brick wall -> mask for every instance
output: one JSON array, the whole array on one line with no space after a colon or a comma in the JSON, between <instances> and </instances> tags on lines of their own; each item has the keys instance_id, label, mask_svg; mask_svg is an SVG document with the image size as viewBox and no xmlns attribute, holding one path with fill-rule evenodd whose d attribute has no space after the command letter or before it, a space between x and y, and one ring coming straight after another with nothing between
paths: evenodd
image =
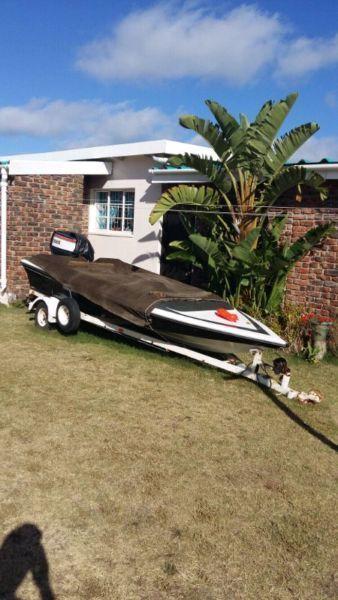
<instances>
[{"instance_id":1,"label":"brick wall","mask_svg":"<svg viewBox=\"0 0 338 600\"><path fill-rule=\"evenodd\" d=\"M297 264L288 277L286 296L286 300L292 303L317 312L325 316L333 318L337 317L338 303L338 233L336 232L313 250L301 261ZM295 194L289 194L287 198L278 201L278 206L284 207L270 211L274 213L286 212L289 216L285 232L287 241L294 241L308 230L317 225L333 221L338 225L338 181L328 181L329 197L327 201L321 202L316 194L309 190L304 193L301 203L295 200Z\"/></svg>"},{"instance_id":2,"label":"brick wall","mask_svg":"<svg viewBox=\"0 0 338 600\"><path fill-rule=\"evenodd\" d=\"M8 225L7 229L8 241L7 269L8 291L18 297L24 297L28 292L27 278L23 269L20 265L21 258L31 254L49 251L49 240L54 229L61 228L86 232L88 228L88 207L84 200L84 193L83 176L72 175L38 176L28 175L26 176L15 176L9 185L8 202Z\"/></svg>"}]
</instances>

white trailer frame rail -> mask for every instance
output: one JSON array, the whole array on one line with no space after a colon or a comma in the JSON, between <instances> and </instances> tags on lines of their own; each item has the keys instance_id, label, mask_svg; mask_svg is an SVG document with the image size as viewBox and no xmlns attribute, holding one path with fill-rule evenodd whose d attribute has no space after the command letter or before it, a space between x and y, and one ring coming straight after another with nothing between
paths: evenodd
<instances>
[{"instance_id":1,"label":"white trailer frame rail","mask_svg":"<svg viewBox=\"0 0 338 600\"><path fill-rule=\"evenodd\" d=\"M219 359L183 346L180 346L122 326L107 322L97 317L81 312L81 320L118 335L135 340L150 347L157 348L167 352L171 352L188 358L198 362L215 368L247 379L272 390L281 395L285 395L289 399L297 399L303 403L317 403L321 401L319 394L311 390L309 393L296 391L290 387L291 372L289 368L281 375L279 381L277 381L266 373L266 367L271 365L266 365L263 360L263 355L261 350L253 348L250 352L252 356L252 361L247 365L239 361ZM29 312L33 311L35 306L38 301L42 300L47 304L48 310L48 319L49 323L57 323L56 317L57 307L60 299L53 296L47 296L34 290L30 290L30 297L34 296L34 299L29 302L28 307Z\"/></svg>"}]
</instances>

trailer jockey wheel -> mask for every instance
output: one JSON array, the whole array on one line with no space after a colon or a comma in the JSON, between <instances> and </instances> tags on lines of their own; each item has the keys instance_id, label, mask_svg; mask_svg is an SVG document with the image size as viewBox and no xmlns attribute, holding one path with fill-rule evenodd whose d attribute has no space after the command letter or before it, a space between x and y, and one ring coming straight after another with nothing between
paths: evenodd
<instances>
[{"instance_id":1,"label":"trailer jockey wheel","mask_svg":"<svg viewBox=\"0 0 338 600\"><path fill-rule=\"evenodd\" d=\"M71 297L61 299L57 307L56 316L57 323L60 330L65 333L73 333L77 331L79 327L81 318L80 315L80 310L77 302Z\"/></svg>"},{"instance_id":2,"label":"trailer jockey wheel","mask_svg":"<svg viewBox=\"0 0 338 600\"><path fill-rule=\"evenodd\" d=\"M290 372L287 362L284 358L280 357L273 360L273 372L277 375L288 375Z\"/></svg>"},{"instance_id":3,"label":"trailer jockey wheel","mask_svg":"<svg viewBox=\"0 0 338 600\"><path fill-rule=\"evenodd\" d=\"M48 321L48 309L47 304L43 301L38 301L35 307L35 325L39 328L44 330L48 330L50 329L50 325Z\"/></svg>"}]
</instances>

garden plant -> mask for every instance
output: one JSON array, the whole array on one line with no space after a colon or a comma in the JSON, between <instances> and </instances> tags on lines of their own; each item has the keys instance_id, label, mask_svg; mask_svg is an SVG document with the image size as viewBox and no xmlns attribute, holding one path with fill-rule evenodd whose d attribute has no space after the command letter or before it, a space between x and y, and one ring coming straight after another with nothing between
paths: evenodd
<instances>
[{"instance_id":1,"label":"garden plant","mask_svg":"<svg viewBox=\"0 0 338 600\"><path fill-rule=\"evenodd\" d=\"M215 151L217 159L187 154L174 156L169 159L169 164L176 167L183 166L195 169L207 178L208 183L199 186L191 185L178 185L164 192L150 215L150 221L153 225L170 210L179 210L186 232L186 239L170 243L173 251L167 256L167 260L181 261L203 271L208 289L249 310L262 313L281 312L287 275L297 262L317 244L334 230L333 224L325 224L311 229L291 244L282 239L287 219L285 214L271 215L271 209L279 198L292 189L298 189L297 198L301 201L302 187L306 186L314 189L323 201L327 195L323 177L301 166L286 164L289 159L319 128L316 123L309 123L298 126L277 139L277 134L299 94L294 93L277 102L267 101L251 123L244 114L237 121L222 105L208 99L206 103L217 122L213 122L190 115L180 117L180 124L201 136Z\"/></svg>"}]
</instances>

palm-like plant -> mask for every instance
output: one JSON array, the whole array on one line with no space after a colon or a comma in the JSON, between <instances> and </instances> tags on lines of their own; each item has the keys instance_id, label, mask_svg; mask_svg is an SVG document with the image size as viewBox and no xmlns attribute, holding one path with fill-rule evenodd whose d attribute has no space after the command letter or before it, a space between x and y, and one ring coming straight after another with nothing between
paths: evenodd
<instances>
[{"instance_id":1,"label":"palm-like plant","mask_svg":"<svg viewBox=\"0 0 338 600\"><path fill-rule=\"evenodd\" d=\"M251 230L266 214L266 207L272 206L281 195L292 188L304 184L317 190L323 200L326 196L323 177L300 166L284 166L289 159L319 128L316 123L308 123L295 128L280 138L276 138L277 134L298 96L295 92L277 103L270 101L265 103L251 124L245 115L241 115L239 122L223 107L215 101L206 100L206 104L216 119L216 123L190 115L181 116L180 123L183 127L193 130L207 141L215 151L219 160L186 153L172 157L169 161L172 166L185 166L195 169L207 177L212 187L207 185L200 187L182 185L172 188L163 194L153 210L149 219L152 225L169 210L184 204L191 204L209 210L224 209L229 213L226 219L229 231L235 238L244 239Z\"/></svg>"},{"instance_id":2,"label":"palm-like plant","mask_svg":"<svg viewBox=\"0 0 338 600\"><path fill-rule=\"evenodd\" d=\"M295 128L280 138L276 138L279 130L297 98L296 92L275 103L269 101L264 104L254 121L250 123L245 115L241 115L238 122L223 106L207 99L206 103L217 123L190 115L180 117L181 125L196 132L210 144L217 155L216 159L189 154L173 156L168 162L173 166L185 166L195 169L206 177L209 183L201 186L179 185L164 192L149 217L152 225L172 209L182 210L182 216L187 232L187 241L171 243L175 250L168 259L185 261L203 269L207 276L209 288L218 293L239 300L242 293L251 290L250 301L253 302L254 288L273 271L280 283L278 289L282 289L289 268L314 245L333 229L330 225L311 230L311 234L297 242L298 253L293 253L292 247L279 246L278 242L282 229L279 218L269 223L267 210L289 189L305 185L315 189L323 201L327 195L323 177L300 166L285 166L286 161L320 128L314 123L308 123ZM271 293L274 285L271 280L268 293L263 294L257 305L275 309L281 302L281 292ZM195 224L184 210L190 207L208 232L204 235L195 232ZM279 277L274 268L278 264L280 268Z\"/></svg>"}]
</instances>

